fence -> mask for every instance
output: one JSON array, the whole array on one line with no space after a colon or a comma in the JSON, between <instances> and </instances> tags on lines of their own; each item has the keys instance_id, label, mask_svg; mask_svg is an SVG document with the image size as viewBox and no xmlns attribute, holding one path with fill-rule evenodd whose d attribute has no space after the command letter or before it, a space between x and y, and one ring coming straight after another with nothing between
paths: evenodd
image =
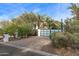
<instances>
[{"instance_id":1,"label":"fence","mask_svg":"<svg viewBox=\"0 0 79 59\"><path fill-rule=\"evenodd\" d=\"M50 34L50 30L48 29L38 29L38 36L49 36ZM52 30L51 28L51 33L57 32L61 32L61 30Z\"/></svg>"}]
</instances>

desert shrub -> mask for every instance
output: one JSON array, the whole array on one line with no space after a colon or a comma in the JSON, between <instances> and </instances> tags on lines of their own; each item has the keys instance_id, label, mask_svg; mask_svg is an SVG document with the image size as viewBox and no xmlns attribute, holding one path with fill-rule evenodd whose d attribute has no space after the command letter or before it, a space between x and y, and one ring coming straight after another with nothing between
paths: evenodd
<instances>
[{"instance_id":1,"label":"desert shrub","mask_svg":"<svg viewBox=\"0 0 79 59\"><path fill-rule=\"evenodd\" d=\"M65 23L64 28L66 32L75 33L79 33L79 20L65 20Z\"/></svg>"},{"instance_id":2,"label":"desert shrub","mask_svg":"<svg viewBox=\"0 0 79 59\"><path fill-rule=\"evenodd\" d=\"M4 35L3 34L3 30L1 28L0 30L0 36Z\"/></svg>"},{"instance_id":3,"label":"desert shrub","mask_svg":"<svg viewBox=\"0 0 79 59\"><path fill-rule=\"evenodd\" d=\"M24 24L26 25L22 25L18 27L18 35L22 37L25 37L30 35L32 31L32 26L29 24Z\"/></svg>"},{"instance_id":4,"label":"desert shrub","mask_svg":"<svg viewBox=\"0 0 79 59\"><path fill-rule=\"evenodd\" d=\"M72 47L74 43L75 45L76 41L74 40L78 39L73 35L67 32L57 32L55 33L54 33L50 36L52 36L52 39L51 39L54 47L61 48L62 47L66 47L64 48L68 47Z\"/></svg>"},{"instance_id":5,"label":"desert shrub","mask_svg":"<svg viewBox=\"0 0 79 59\"><path fill-rule=\"evenodd\" d=\"M3 31L8 33L9 35L13 35L13 34L16 30L17 28L18 27L12 24L10 25L5 26L5 28L3 28Z\"/></svg>"},{"instance_id":6,"label":"desert shrub","mask_svg":"<svg viewBox=\"0 0 79 59\"><path fill-rule=\"evenodd\" d=\"M73 33L73 35L78 39L74 40L77 42L75 43L79 43L79 33Z\"/></svg>"},{"instance_id":7,"label":"desert shrub","mask_svg":"<svg viewBox=\"0 0 79 59\"><path fill-rule=\"evenodd\" d=\"M18 36L21 37L25 36L26 34L26 29L22 27L18 27Z\"/></svg>"},{"instance_id":8,"label":"desert shrub","mask_svg":"<svg viewBox=\"0 0 79 59\"><path fill-rule=\"evenodd\" d=\"M35 29L33 29L30 34L30 36L36 36L37 34L37 30Z\"/></svg>"},{"instance_id":9,"label":"desert shrub","mask_svg":"<svg viewBox=\"0 0 79 59\"><path fill-rule=\"evenodd\" d=\"M35 29L33 29L32 25L29 23L22 26L19 26L18 29L18 33L19 37L24 37L33 36L37 35L37 30Z\"/></svg>"},{"instance_id":10,"label":"desert shrub","mask_svg":"<svg viewBox=\"0 0 79 59\"><path fill-rule=\"evenodd\" d=\"M25 23L18 25L19 24L15 25L11 24L4 27L3 30L3 31L2 33L2 30L0 30L0 34L2 35L4 33L3 32L7 32L8 33L11 35L15 35L14 34L16 31L17 29L18 35L18 36L22 38L25 37L35 35L37 34L37 31L34 29L33 28L32 24L30 23L23 24Z\"/></svg>"}]
</instances>

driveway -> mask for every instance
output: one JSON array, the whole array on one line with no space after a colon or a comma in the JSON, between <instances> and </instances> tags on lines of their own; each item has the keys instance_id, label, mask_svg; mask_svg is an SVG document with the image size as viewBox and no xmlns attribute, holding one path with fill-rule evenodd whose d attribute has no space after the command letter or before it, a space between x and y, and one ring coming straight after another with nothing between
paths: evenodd
<instances>
[{"instance_id":1,"label":"driveway","mask_svg":"<svg viewBox=\"0 0 79 59\"><path fill-rule=\"evenodd\" d=\"M32 36L33 37L26 38L19 40L10 41L7 43L5 44L9 44L21 47L26 47L38 50L41 50L42 47L51 43L50 39L48 37L44 37Z\"/></svg>"}]
</instances>

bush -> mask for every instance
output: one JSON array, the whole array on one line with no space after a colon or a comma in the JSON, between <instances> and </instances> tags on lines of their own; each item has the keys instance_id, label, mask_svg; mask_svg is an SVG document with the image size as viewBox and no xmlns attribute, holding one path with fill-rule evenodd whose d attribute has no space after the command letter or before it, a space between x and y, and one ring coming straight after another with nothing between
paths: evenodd
<instances>
[{"instance_id":1,"label":"bush","mask_svg":"<svg viewBox=\"0 0 79 59\"><path fill-rule=\"evenodd\" d=\"M19 37L23 37L26 36L26 29L22 27L18 27L18 35Z\"/></svg>"},{"instance_id":2,"label":"bush","mask_svg":"<svg viewBox=\"0 0 79 59\"><path fill-rule=\"evenodd\" d=\"M78 39L74 40L77 42L75 43L79 43L79 33L73 33L73 35Z\"/></svg>"},{"instance_id":3,"label":"bush","mask_svg":"<svg viewBox=\"0 0 79 59\"><path fill-rule=\"evenodd\" d=\"M19 25L17 24L18 25L9 24L3 28L3 32L2 31L1 29L0 31L0 35L4 34L2 33L4 32L10 33L8 34L12 36L13 35L14 37L14 33L15 33L17 29L18 35L19 37L23 38L29 36L37 35L37 31L34 29L33 28L32 24L30 23L23 24L25 23Z\"/></svg>"},{"instance_id":4,"label":"bush","mask_svg":"<svg viewBox=\"0 0 79 59\"><path fill-rule=\"evenodd\" d=\"M65 23L64 28L66 32L75 33L79 33L79 20L72 20L68 21L70 20L65 20Z\"/></svg>"},{"instance_id":5,"label":"bush","mask_svg":"<svg viewBox=\"0 0 79 59\"><path fill-rule=\"evenodd\" d=\"M11 37L16 30L17 30L17 26L12 24L9 25L8 23L7 27L6 25L4 29L3 27L3 31L9 33L10 36L11 34Z\"/></svg>"},{"instance_id":6,"label":"bush","mask_svg":"<svg viewBox=\"0 0 79 59\"><path fill-rule=\"evenodd\" d=\"M37 34L37 30L35 29L33 29L30 34L32 36L36 36Z\"/></svg>"},{"instance_id":7,"label":"bush","mask_svg":"<svg viewBox=\"0 0 79 59\"><path fill-rule=\"evenodd\" d=\"M73 35L67 32L56 32L58 33L54 33L50 36L52 36L52 39L51 39L54 47L61 48L62 47L66 48L67 47L72 47L74 43L75 45L76 41L74 41L78 39Z\"/></svg>"},{"instance_id":8,"label":"bush","mask_svg":"<svg viewBox=\"0 0 79 59\"><path fill-rule=\"evenodd\" d=\"M0 36L4 35L3 34L3 30L1 28L0 30Z\"/></svg>"},{"instance_id":9,"label":"bush","mask_svg":"<svg viewBox=\"0 0 79 59\"><path fill-rule=\"evenodd\" d=\"M18 27L18 33L19 37L25 37L30 35L32 31L32 28L30 24L25 24Z\"/></svg>"}]
</instances>

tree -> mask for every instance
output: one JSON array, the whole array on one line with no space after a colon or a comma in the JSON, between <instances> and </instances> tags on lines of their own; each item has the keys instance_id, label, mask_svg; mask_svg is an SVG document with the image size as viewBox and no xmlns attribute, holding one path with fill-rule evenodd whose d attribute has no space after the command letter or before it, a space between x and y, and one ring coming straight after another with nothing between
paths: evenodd
<instances>
[{"instance_id":1,"label":"tree","mask_svg":"<svg viewBox=\"0 0 79 59\"><path fill-rule=\"evenodd\" d=\"M66 22L65 23L64 27L66 32L75 33L79 33L79 20L68 19L64 21Z\"/></svg>"},{"instance_id":2,"label":"tree","mask_svg":"<svg viewBox=\"0 0 79 59\"><path fill-rule=\"evenodd\" d=\"M40 24L43 19L43 16L39 15L41 14L37 14L30 12L32 13L24 13L15 19L17 19L16 23L17 21L20 25L22 23L20 22L28 23L32 23L32 25L36 26L37 24L38 28L40 28Z\"/></svg>"},{"instance_id":3,"label":"tree","mask_svg":"<svg viewBox=\"0 0 79 59\"><path fill-rule=\"evenodd\" d=\"M79 7L77 5L79 4L73 4L73 2L69 8L71 10L72 14L73 15L74 15L73 19L79 20Z\"/></svg>"},{"instance_id":4,"label":"tree","mask_svg":"<svg viewBox=\"0 0 79 59\"><path fill-rule=\"evenodd\" d=\"M60 29L61 27L61 22L53 20L51 17L47 16L45 22L46 20L46 24L49 30L49 25L51 28L52 29Z\"/></svg>"}]
</instances>

